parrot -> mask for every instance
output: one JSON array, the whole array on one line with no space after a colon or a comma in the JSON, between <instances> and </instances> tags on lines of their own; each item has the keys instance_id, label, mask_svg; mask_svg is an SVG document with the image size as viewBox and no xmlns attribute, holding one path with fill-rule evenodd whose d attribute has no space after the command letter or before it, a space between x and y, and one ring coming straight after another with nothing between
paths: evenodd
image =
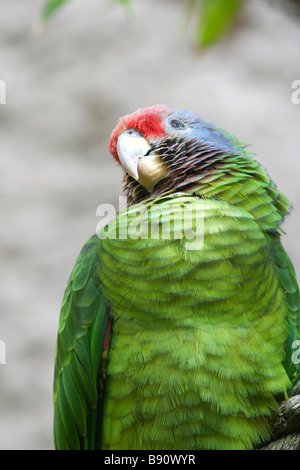
<instances>
[{"instance_id":1,"label":"parrot","mask_svg":"<svg viewBox=\"0 0 300 470\"><path fill-rule=\"evenodd\" d=\"M235 136L189 112L160 104L141 108L119 119L109 141L110 154L123 170L123 190L128 205L87 241L77 259L64 293L59 320L55 358L53 391L55 448L69 450L254 450L272 437L269 418L281 401L288 399L290 392L299 379L299 365L295 358L295 346L300 337L299 290L294 267L281 242L282 224L291 207L290 201L276 186L267 171Z\"/></svg>"}]
</instances>

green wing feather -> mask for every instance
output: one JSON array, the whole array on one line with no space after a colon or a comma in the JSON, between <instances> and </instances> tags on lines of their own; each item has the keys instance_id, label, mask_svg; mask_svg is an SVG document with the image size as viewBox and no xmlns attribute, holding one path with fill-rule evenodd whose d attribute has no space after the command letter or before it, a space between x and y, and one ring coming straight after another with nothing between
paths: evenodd
<instances>
[{"instance_id":1,"label":"green wing feather","mask_svg":"<svg viewBox=\"0 0 300 470\"><path fill-rule=\"evenodd\" d=\"M290 331L288 341L286 348L286 357L284 363L285 368L290 379L293 385L299 380L300 370L300 365L293 362L293 355L295 352L295 341L300 339L300 300L299 289L294 268L288 255L281 244L279 236L276 236L273 245L273 251L272 249L273 257L282 287L285 293L286 300L288 307L288 317L287 319L290 326Z\"/></svg>"},{"instance_id":2,"label":"green wing feather","mask_svg":"<svg viewBox=\"0 0 300 470\"><path fill-rule=\"evenodd\" d=\"M71 275L64 295L59 324L55 364L54 387L54 431L55 445L57 449L91 449L96 448L99 439L97 423L101 406L101 392L103 385L105 373L105 351L103 355L105 335L109 327L109 309L102 296L99 284L99 262L97 251L101 242L95 234L85 245L79 255Z\"/></svg>"}]
</instances>

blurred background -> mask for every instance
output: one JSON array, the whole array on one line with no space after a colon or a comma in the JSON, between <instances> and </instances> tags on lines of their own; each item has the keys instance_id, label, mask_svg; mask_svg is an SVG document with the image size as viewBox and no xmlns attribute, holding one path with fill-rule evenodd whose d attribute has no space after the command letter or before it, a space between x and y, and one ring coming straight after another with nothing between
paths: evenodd
<instances>
[{"instance_id":1,"label":"blurred background","mask_svg":"<svg viewBox=\"0 0 300 470\"><path fill-rule=\"evenodd\" d=\"M186 6L183 0L133 0L130 12L115 0L74 0L67 2L42 25L40 21L45 0L0 0L0 79L6 83L6 104L0 104L0 190L1 194L0 265L0 339L6 344L6 364L0 364L0 449L53 449L52 428L52 386L56 336L61 300L71 270L82 245L95 232L97 223L96 208L101 203L117 204L121 191L122 173L108 153L109 136L119 117L147 105L164 103L174 108L189 110L236 135L240 140L251 143L249 150L253 151L283 192L293 201L294 207L284 226L283 243L291 257L300 279L300 252L299 248L300 216L300 104L292 103L292 83L300 77L300 17L296 2L257 0L246 1L229 31L208 48L200 47L195 35L199 19L193 14L184 29Z\"/></svg>"}]
</instances>

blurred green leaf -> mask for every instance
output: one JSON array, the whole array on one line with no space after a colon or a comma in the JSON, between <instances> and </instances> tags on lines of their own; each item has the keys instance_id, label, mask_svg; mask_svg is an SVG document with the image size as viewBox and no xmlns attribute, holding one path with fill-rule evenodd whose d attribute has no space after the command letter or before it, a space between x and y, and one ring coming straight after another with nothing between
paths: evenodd
<instances>
[{"instance_id":1,"label":"blurred green leaf","mask_svg":"<svg viewBox=\"0 0 300 470\"><path fill-rule=\"evenodd\" d=\"M219 39L227 32L234 22L245 0L202 0L202 4L197 31L197 44L202 47L206 47L214 43ZM192 0L194 4L195 0Z\"/></svg>"},{"instance_id":2,"label":"blurred green leaf","mask_svg":"<svg viewBox=\"0 0 300 470\"><path fill-rule=\"evenodd\" d=\"M132 0L113 0L115 4L116 3L121 4L123 5L125 10L127 10L127 13L131 14L133 13L132 4Z\"/></svg>"},{"instance_id":3,"label":"blurred green leaf","mask_svg":"<svg viewBox=\"0 0 300 470\"><path fill-rule=\"evenodd\" d=\"M47 0L42 13L44 19L47 20L64 4L70 0ZM114 0L116 3L123 4L125 8L129 11L131 11L131 0Z\"/></svg>"},{"instance_id":4,"label":"blurred green leaf","mask_svg":"<svg viewBox=\"0 0 300 470\"><path fill-rule=\"evenodd\" d=\"M43 18L46 20L48 20L52 14L56 12L60 7L68 1L69 0L48 0L44 7L43 12Z\"/></svg>"},{"instance_id":5,"label":"blurred green leaf","mask_svg":"<svg viewBox=\"0 0 300 470\"><path fill-rule=\"evenodd\" d=\"M192 15L196 14L198 21L196 36L196 42L199 47L206 47L214 43L222 37L233 24L245 0L188 0L186 9L185 22L186 23ZM70 0L47 0L43 10L43 18L47 20L63 5ZM111 0L115 2L123 5L127 11L132 13L132 0Z\"/></svg>"},{"instance_id":6,"label":"blurred green leaf","mask_svg":"<svg viewBox=\"0 0 300 470\"><path fill-rule=\"evenodd\" d=\"M124 4L125 7L130 8L131 8L131 0L115 0L116 2Z\"/></svg>"}]
</instances>

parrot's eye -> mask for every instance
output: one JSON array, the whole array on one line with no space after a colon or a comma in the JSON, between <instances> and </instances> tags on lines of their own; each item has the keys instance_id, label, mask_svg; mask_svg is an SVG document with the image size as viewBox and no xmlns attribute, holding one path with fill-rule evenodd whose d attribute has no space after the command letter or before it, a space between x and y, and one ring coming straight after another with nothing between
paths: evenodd
<instances>
[{"instance_id":1,"label":"parrot's eye","mask_svg":"<svg viewBox=\"0 0 300 470\"><path fill-rule=\"evenodd\" d=\"M181 121L176 119L172 119L170 122L171 127L175 129L182 129L186 128L186 125L182 122Z\"/></svg>"},{"instance_id":2,"label":"parrot's eye","mask_svg":"<svg viewBox=\"0 0 300 470\"><path fill-rule=\"evenodd\" d=\"M126 133L127 134L133 136L139 135L139 133L134 129L129 129L125 131Z\"/></svg>"}]
</instances>

